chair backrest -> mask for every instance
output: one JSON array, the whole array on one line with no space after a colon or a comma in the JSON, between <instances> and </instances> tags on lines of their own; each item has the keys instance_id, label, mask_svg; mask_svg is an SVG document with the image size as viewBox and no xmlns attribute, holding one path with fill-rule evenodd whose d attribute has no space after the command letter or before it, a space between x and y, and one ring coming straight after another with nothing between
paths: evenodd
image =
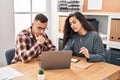
<instances>
[{"instance_id":1,"label":"chair backrest","mask_svg":"<svg viewBox=\"0 0 120 80\"><path fill-rule=\"evenodd\" d=\"M8 65L12 63L11 62L13 58L15 53L15 49L13 48L8 50L5 52L5 54L6 60Z\"/></svg>"},{"instance_id":2,"label":"chair backrest","mask_svg":"<svg viewBox=\"0 0 120 80\"><path fill-rule=\"evenodd\" d=\"M105 58L107 63L110 63L111 51L109 49L105 49Z\"/></svg>"}]
</instances>

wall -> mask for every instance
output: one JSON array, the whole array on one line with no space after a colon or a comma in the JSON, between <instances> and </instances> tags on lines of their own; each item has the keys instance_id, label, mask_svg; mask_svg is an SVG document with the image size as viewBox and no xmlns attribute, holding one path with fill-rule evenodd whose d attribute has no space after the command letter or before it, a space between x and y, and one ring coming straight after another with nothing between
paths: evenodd
<instances>
[{"instance_id":1,"label":"wall","mask_svg":"<svg viewBox=\"0 0 120 80\"><path fill-rule=\"evenodd\" d=\"M57 0L49 0L51 1L50 4L50 9L49 7L50 11L49 15L50 17L49 16L50 20L49 18L50 24L50 29L49 27L50 34L49 32L50 36L51 40L52 39L53 44L57 46L58 41L57 43L58 39L57 41L57 32L56 34L57 31L55 30L59 30L57 28L58 24L57 26L58 21L57 16Z\"/></svg>"},{"instance_id":2,"label":"wall","mask_svg":"<svg viewBox=\"0 0 120 80\"><path fill-rule=\"evenodd\" d=\"M116 13L120 12L120 3L119 5L120 1L120 0L102 0L103 2L102 6L102 10L89 10L87 9L88 5L88 0L84 0L83 8L83 12L118 12Z\"/></svg>"},{"instance_id":3,"label":"wall","mask_svg":"<svg viewBox=\"0 0 120 80\"><path fill-rule=\"evenodd\" d=\"M15 37L14 24L14 15L13 8L14 10L13 5L13 1L15 0L0 0L0 66L6 65L5 55L5 51L10 48L13 48L14 46L15 40L14 35Z\"/></svg>"}]
</instances>

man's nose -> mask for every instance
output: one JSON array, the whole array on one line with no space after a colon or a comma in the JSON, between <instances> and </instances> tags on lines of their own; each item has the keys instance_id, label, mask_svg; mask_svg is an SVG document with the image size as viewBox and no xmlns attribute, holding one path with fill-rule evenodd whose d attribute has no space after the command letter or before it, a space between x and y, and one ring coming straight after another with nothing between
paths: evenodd
<instances>
[{"instance_id":1,"label":"man's nose","mask_svg":"<svg viewBox=\"0 0 120 80\"><path fill-rule=\"evenodd\" d=\"M44 29L43 30L42 28L41 33L44 33Z\"/></svg>"}]
</instances>

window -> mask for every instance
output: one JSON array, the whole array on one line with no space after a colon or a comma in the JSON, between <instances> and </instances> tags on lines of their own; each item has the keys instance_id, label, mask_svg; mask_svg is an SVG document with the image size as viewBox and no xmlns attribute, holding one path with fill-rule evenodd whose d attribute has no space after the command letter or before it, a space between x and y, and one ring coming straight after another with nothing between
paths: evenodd
<instances>
[{"instance_id":1,"label":"window","mask_svg":"<svg viewBox=\"0 0 120 80\"><path fill-rule=\"evenodd\" d=\"M33 21L35 16L36 16L37 13L42 13L46 15L47 15L47 9L46 11L47 2L46 1L48 0L14 0L14 10L15 24L15 37L16 37L18 33L22 30L27 28L30 27Z\"/></svg>"}]
</instances>

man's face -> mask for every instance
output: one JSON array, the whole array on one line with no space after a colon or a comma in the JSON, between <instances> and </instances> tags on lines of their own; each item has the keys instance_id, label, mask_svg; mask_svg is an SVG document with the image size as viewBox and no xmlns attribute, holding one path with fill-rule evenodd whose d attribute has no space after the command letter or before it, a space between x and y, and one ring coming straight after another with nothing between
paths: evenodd
<instances>
[{"instance_id":1,"label":"man's face","mask_svg":"<svg viewBox=\"0 0 120 80\"><path fill-rule=\"evenodd\" d=\"M43 23L39 21L34 21L32 25L32 32L33 34L38 36L39 35L43 35L47 26L47 22L45 23Z\"/></svg>"}]
</instances>

